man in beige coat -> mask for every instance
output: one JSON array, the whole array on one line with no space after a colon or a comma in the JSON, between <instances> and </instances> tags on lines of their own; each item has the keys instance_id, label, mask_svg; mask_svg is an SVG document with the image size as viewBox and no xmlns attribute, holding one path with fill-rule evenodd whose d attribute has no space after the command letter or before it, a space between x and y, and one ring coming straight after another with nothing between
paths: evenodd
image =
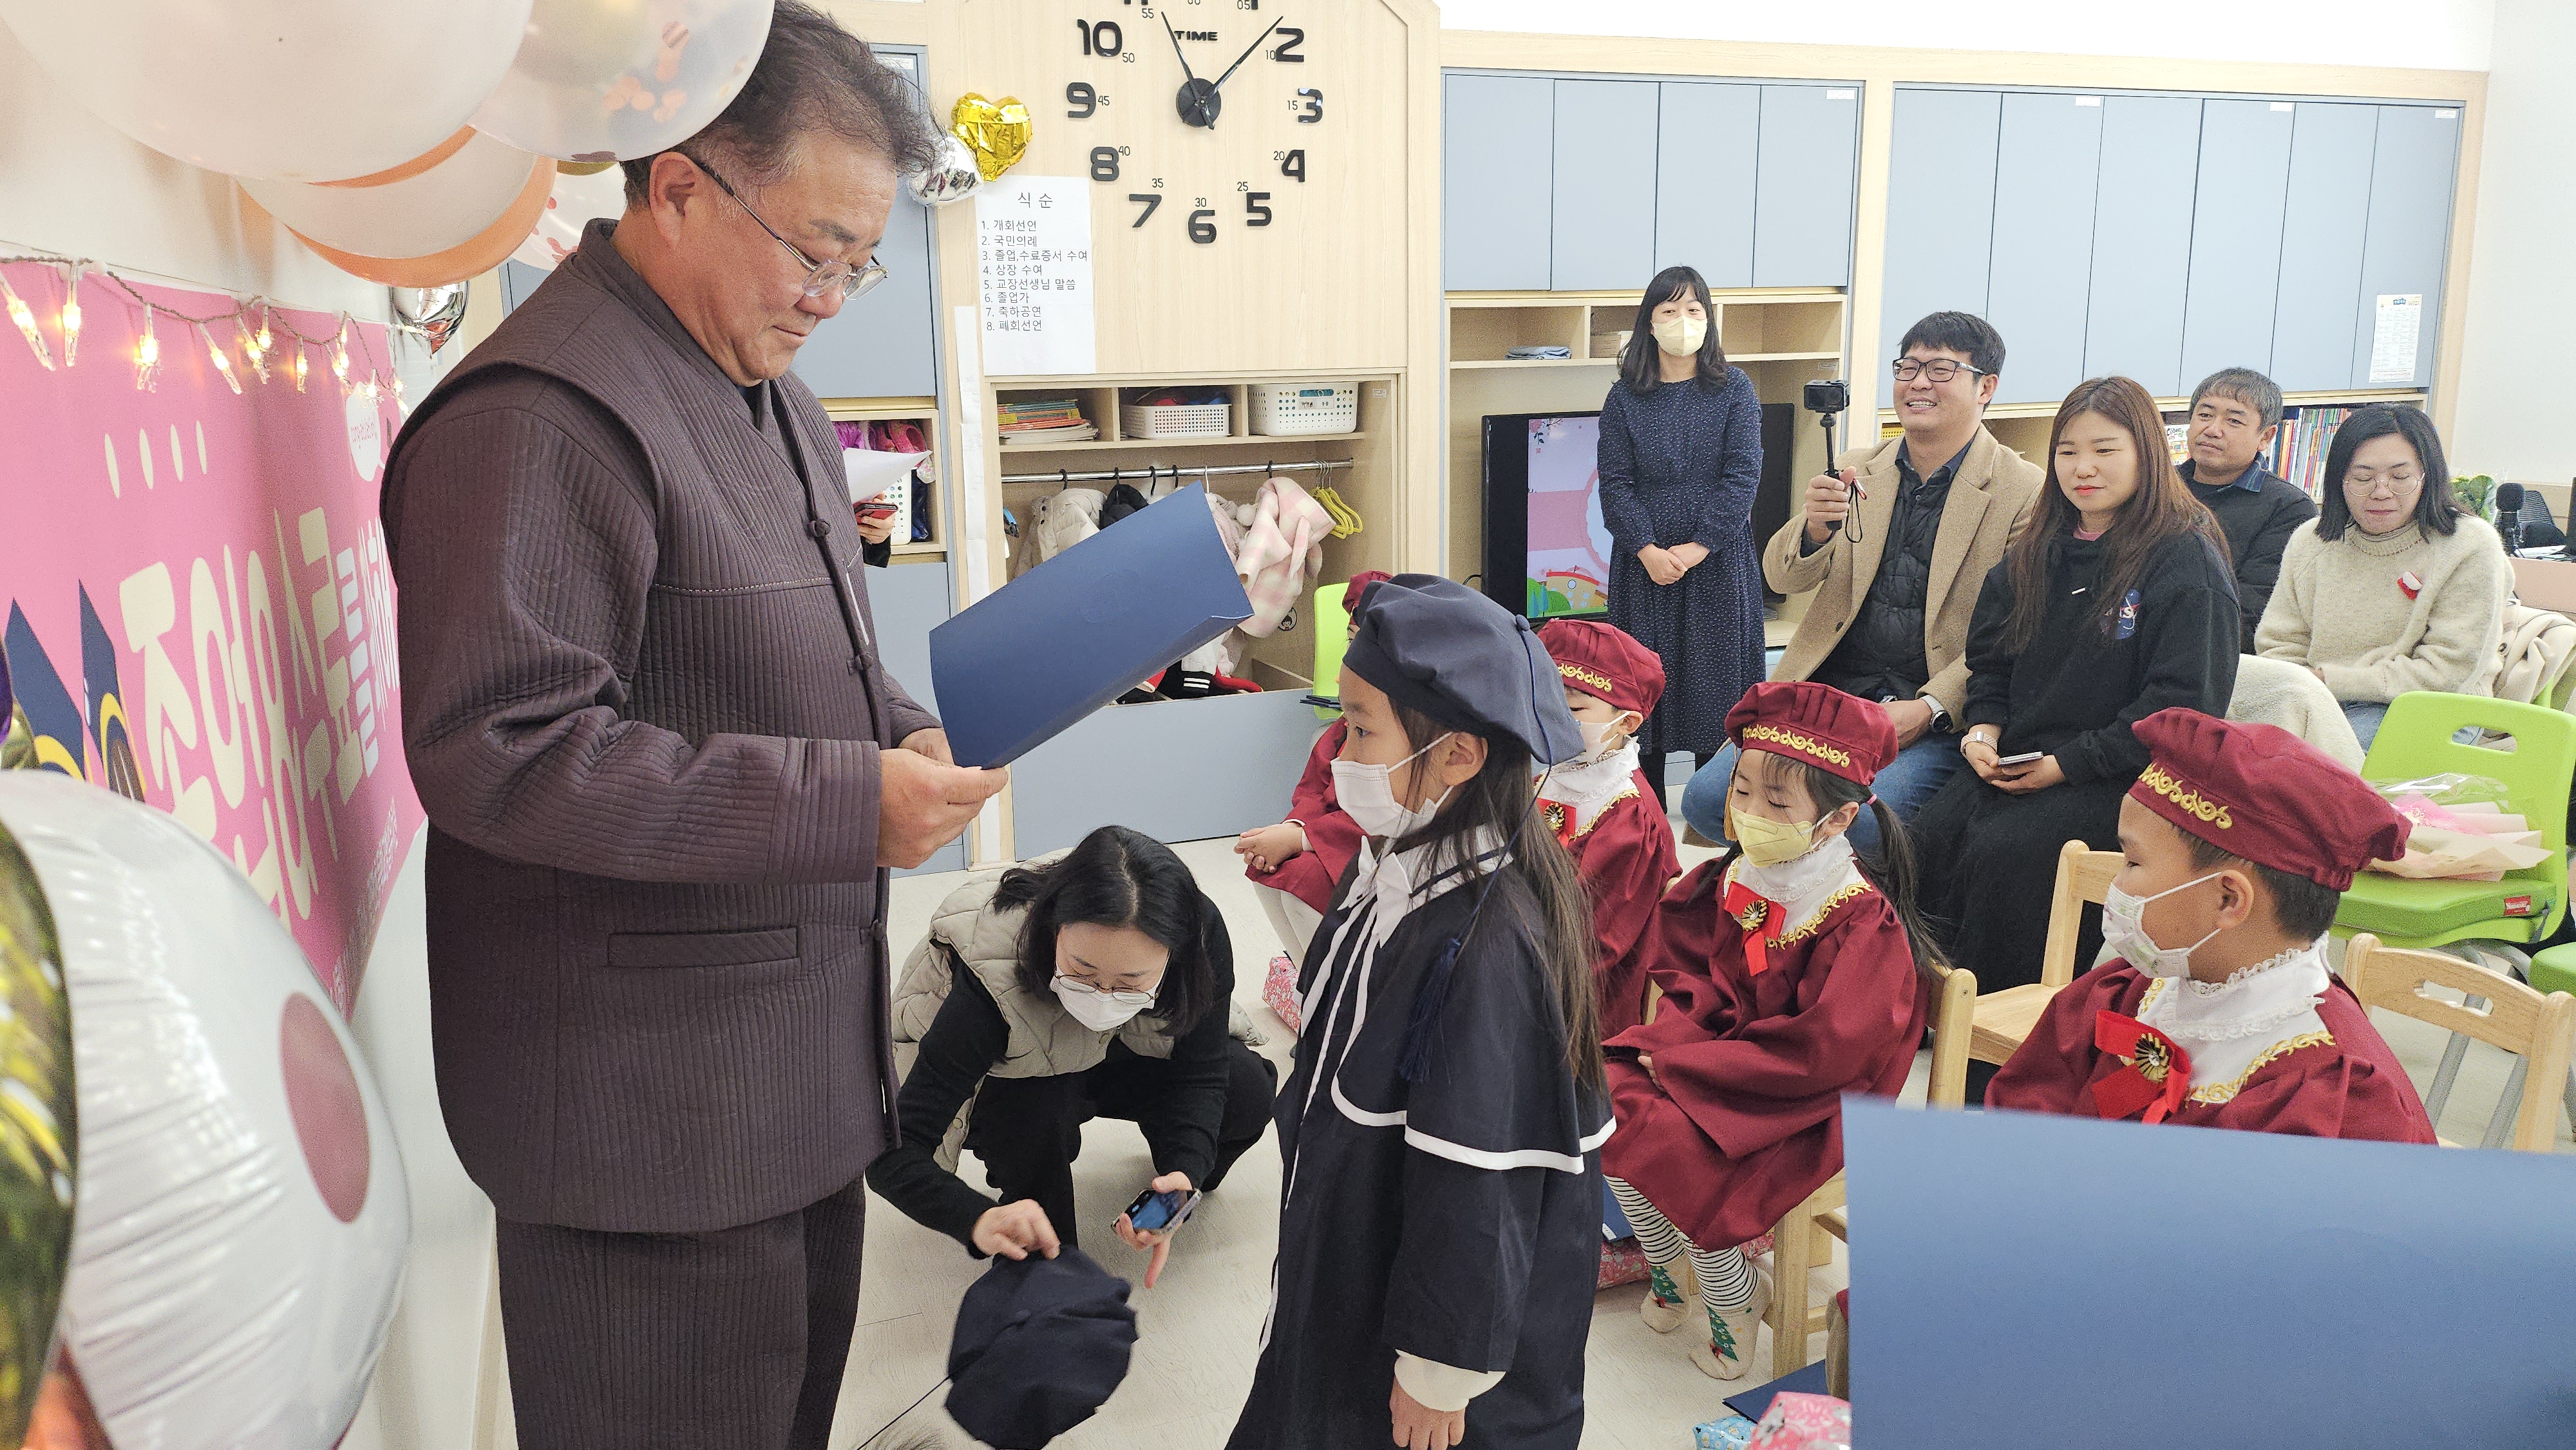
<instances>
[{"instance_id":1,"label":"man in beige coat","mask_svg":"<svg viewBox=\"0 0 2576 1450\"><path fill-rule=\"evenodd\" d=\"M1874 792L1905 820L1959 768L1957 712L1964 706L1968 668L1963 654L1980 585L2028 522L2046 471L1999 444L1981 423L2004 361L2003 341L1983 319L1961 312L1927 316L1905 334L1894 369L1894 400L1904 434L1899 440L1845 454L1838 474L1819 475L1808 484L1802 510L1767 543L1762 563L1769 587L1786 594L1815 593L1772 678L1817 681L1884 704L1901 746L1898 757L1875 777ZM1684 817L1703 837L1720 838L1735 753L1730 747L1695 775L1683 798ZM1875 817L1864 811L1848 832L1855 848L1874 854L1878 846Z\"/></svg>"}]
</instances>

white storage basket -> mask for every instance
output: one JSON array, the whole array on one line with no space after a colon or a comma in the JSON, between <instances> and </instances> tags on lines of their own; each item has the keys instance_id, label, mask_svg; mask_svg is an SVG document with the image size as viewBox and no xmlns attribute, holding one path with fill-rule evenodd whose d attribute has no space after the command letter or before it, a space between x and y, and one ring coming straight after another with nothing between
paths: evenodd
<instances>
[{"instance_id":1,"label":"white storage basket","mask_svg":"<svg viewBox=\"0 0 2576 1450\"><path fill-rule=\"evenodd\" d=\"M1154 405L1124 404L1121 409L1122 432L1128 439L1229 436L1231 429L1231 409L1228 403L1199 405Z\"/></svg>"},{"instance_id":2,"label":"white storage basket","mask_svg":"<svg viewBox=\"0 0 2576 1450\"><path fill-rule=\"evenodd\" d=\"M1249 386L1250 432L1267 436L1346 433L1358 431L1358 384L1322 382L1318 383L1254 383Z\"/></svg>"}]
</instances>

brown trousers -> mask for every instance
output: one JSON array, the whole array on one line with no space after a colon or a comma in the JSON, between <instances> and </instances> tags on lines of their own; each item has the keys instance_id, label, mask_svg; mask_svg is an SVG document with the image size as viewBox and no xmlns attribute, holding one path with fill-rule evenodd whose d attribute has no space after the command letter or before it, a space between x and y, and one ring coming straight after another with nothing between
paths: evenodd
<instances>
[{"instance_id":1,"label":"brown trousers","mask_svg":"<svg viewBox=\"0 0 2576 1450\"><path fill-rule=\"evenodd\" d=\"M693 1234L611 1233L498 1220L499 1289L520 1450L825 1450L851 1341L860 1286L866 1189L856 1181L811 1206L756 1223Z\"/></svg>"}]
</instances>

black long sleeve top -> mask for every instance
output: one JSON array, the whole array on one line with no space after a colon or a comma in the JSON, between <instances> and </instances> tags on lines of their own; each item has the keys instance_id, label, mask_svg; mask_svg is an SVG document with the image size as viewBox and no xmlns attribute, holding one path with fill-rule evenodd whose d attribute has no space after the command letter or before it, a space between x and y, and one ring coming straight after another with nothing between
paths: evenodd
<instances>
[{"instance_id":1,"label":"black long sleeve top","mask_svg":"<svg viewBox=\"0 0 2576 1450\"><path fill-rule=\"evenodd\" d=\"M1989 572L1973 616L1967 652L1971 672L1964 715L1965 726L2000 725L1999 755L2050 752L2070 783L2133 780L2148 764L2148 752L2134 739L2133 723L2163 708L2184 707L2223 717L2230 701L2239 657L2240 615L2233 576L2209 544L2194 534L2170 539L2152 553L2106 631L2093 612L2103 545L2065 535L2049 542L2048 604L2035 639L2016 655L2005 648L2005 628L2016 598L2008 559Z\"/></svg>"},{"instance_id":2,"label":"black long sleeve top","mask_svg":"<svg viewBox=\"0 0 2576 1450\"><path fill-rule=\"evenodd\" d=\"M868 1186L909 1217L956 1239L979 1258L971 1237L978 1218L997 1203L939 1165L935 1155L957 1113L1007 1051L1010 1030L983 981L951 959L952 986L924 1036L898 1096L899 1142L868 1166ZM1193 1183L1204 1183L1213 1170L1228 1081L1229 1005L1234 984L1230 944L1220 915L1209 905L1211 967L1215 978L1213 1004L1203 1019L1174 1041L1168 1090L1138 1121L1158 1173L1186 1172ZM1108 1051L1123 1054L1128 1049L1113 1040Z\"/></svg>"},{"instance_id":3,"label":"black long sleeve top","mask_svg":"<svg viewBox=\"0 0 2576 1450\"><path fill-rule=\"evenodd\" d=\"M2242 610L2242 652L2253 653L2255 632L2278 579L2287 542L2303 523L2318 516L2317 506L2302 490L2256 465L2229 485L2203 486L2194 480L2193 463L2186 461L2180 470L2194 497L2211 510L2227 539Z\"/></svg>"}]
</instances>

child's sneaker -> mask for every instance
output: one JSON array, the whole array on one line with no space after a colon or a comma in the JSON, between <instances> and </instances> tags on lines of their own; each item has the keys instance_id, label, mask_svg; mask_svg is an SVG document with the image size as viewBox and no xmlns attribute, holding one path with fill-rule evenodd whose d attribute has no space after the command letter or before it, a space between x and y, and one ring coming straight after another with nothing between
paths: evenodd
<instances>
[{"instance_id":1,"label":"child's sneaker","mask_svg":"<svg viewBox=\"0 0 2576 1450\"><path fill-rule=\"evenodd\" d=\"M1758 1333L1773 1300L1771 1275L1756 1268L1756 1293L1744 1306L1731 1312L1710 1312L1711 1340L1694 1346L1692 1359L1702 1372L1716 1379L1729 1381L1741 1378L1749 1367L1757 1345Z\"/></svg>"},{"instance_id":2,"label":"child's sneaker","mask_svg":"<svg viewBox=\"0 0 2576 1450\"><path fill-rule=\"evenodd\" d=\"M1691 1318L1691 1306L1663 1267L1650 1265L1649 1274L1650 1293L1641 1301L1640 1310L1641 1317L1648 1328L1658 1334L1670 1333Z\"/></svg>"}]
</instances>

